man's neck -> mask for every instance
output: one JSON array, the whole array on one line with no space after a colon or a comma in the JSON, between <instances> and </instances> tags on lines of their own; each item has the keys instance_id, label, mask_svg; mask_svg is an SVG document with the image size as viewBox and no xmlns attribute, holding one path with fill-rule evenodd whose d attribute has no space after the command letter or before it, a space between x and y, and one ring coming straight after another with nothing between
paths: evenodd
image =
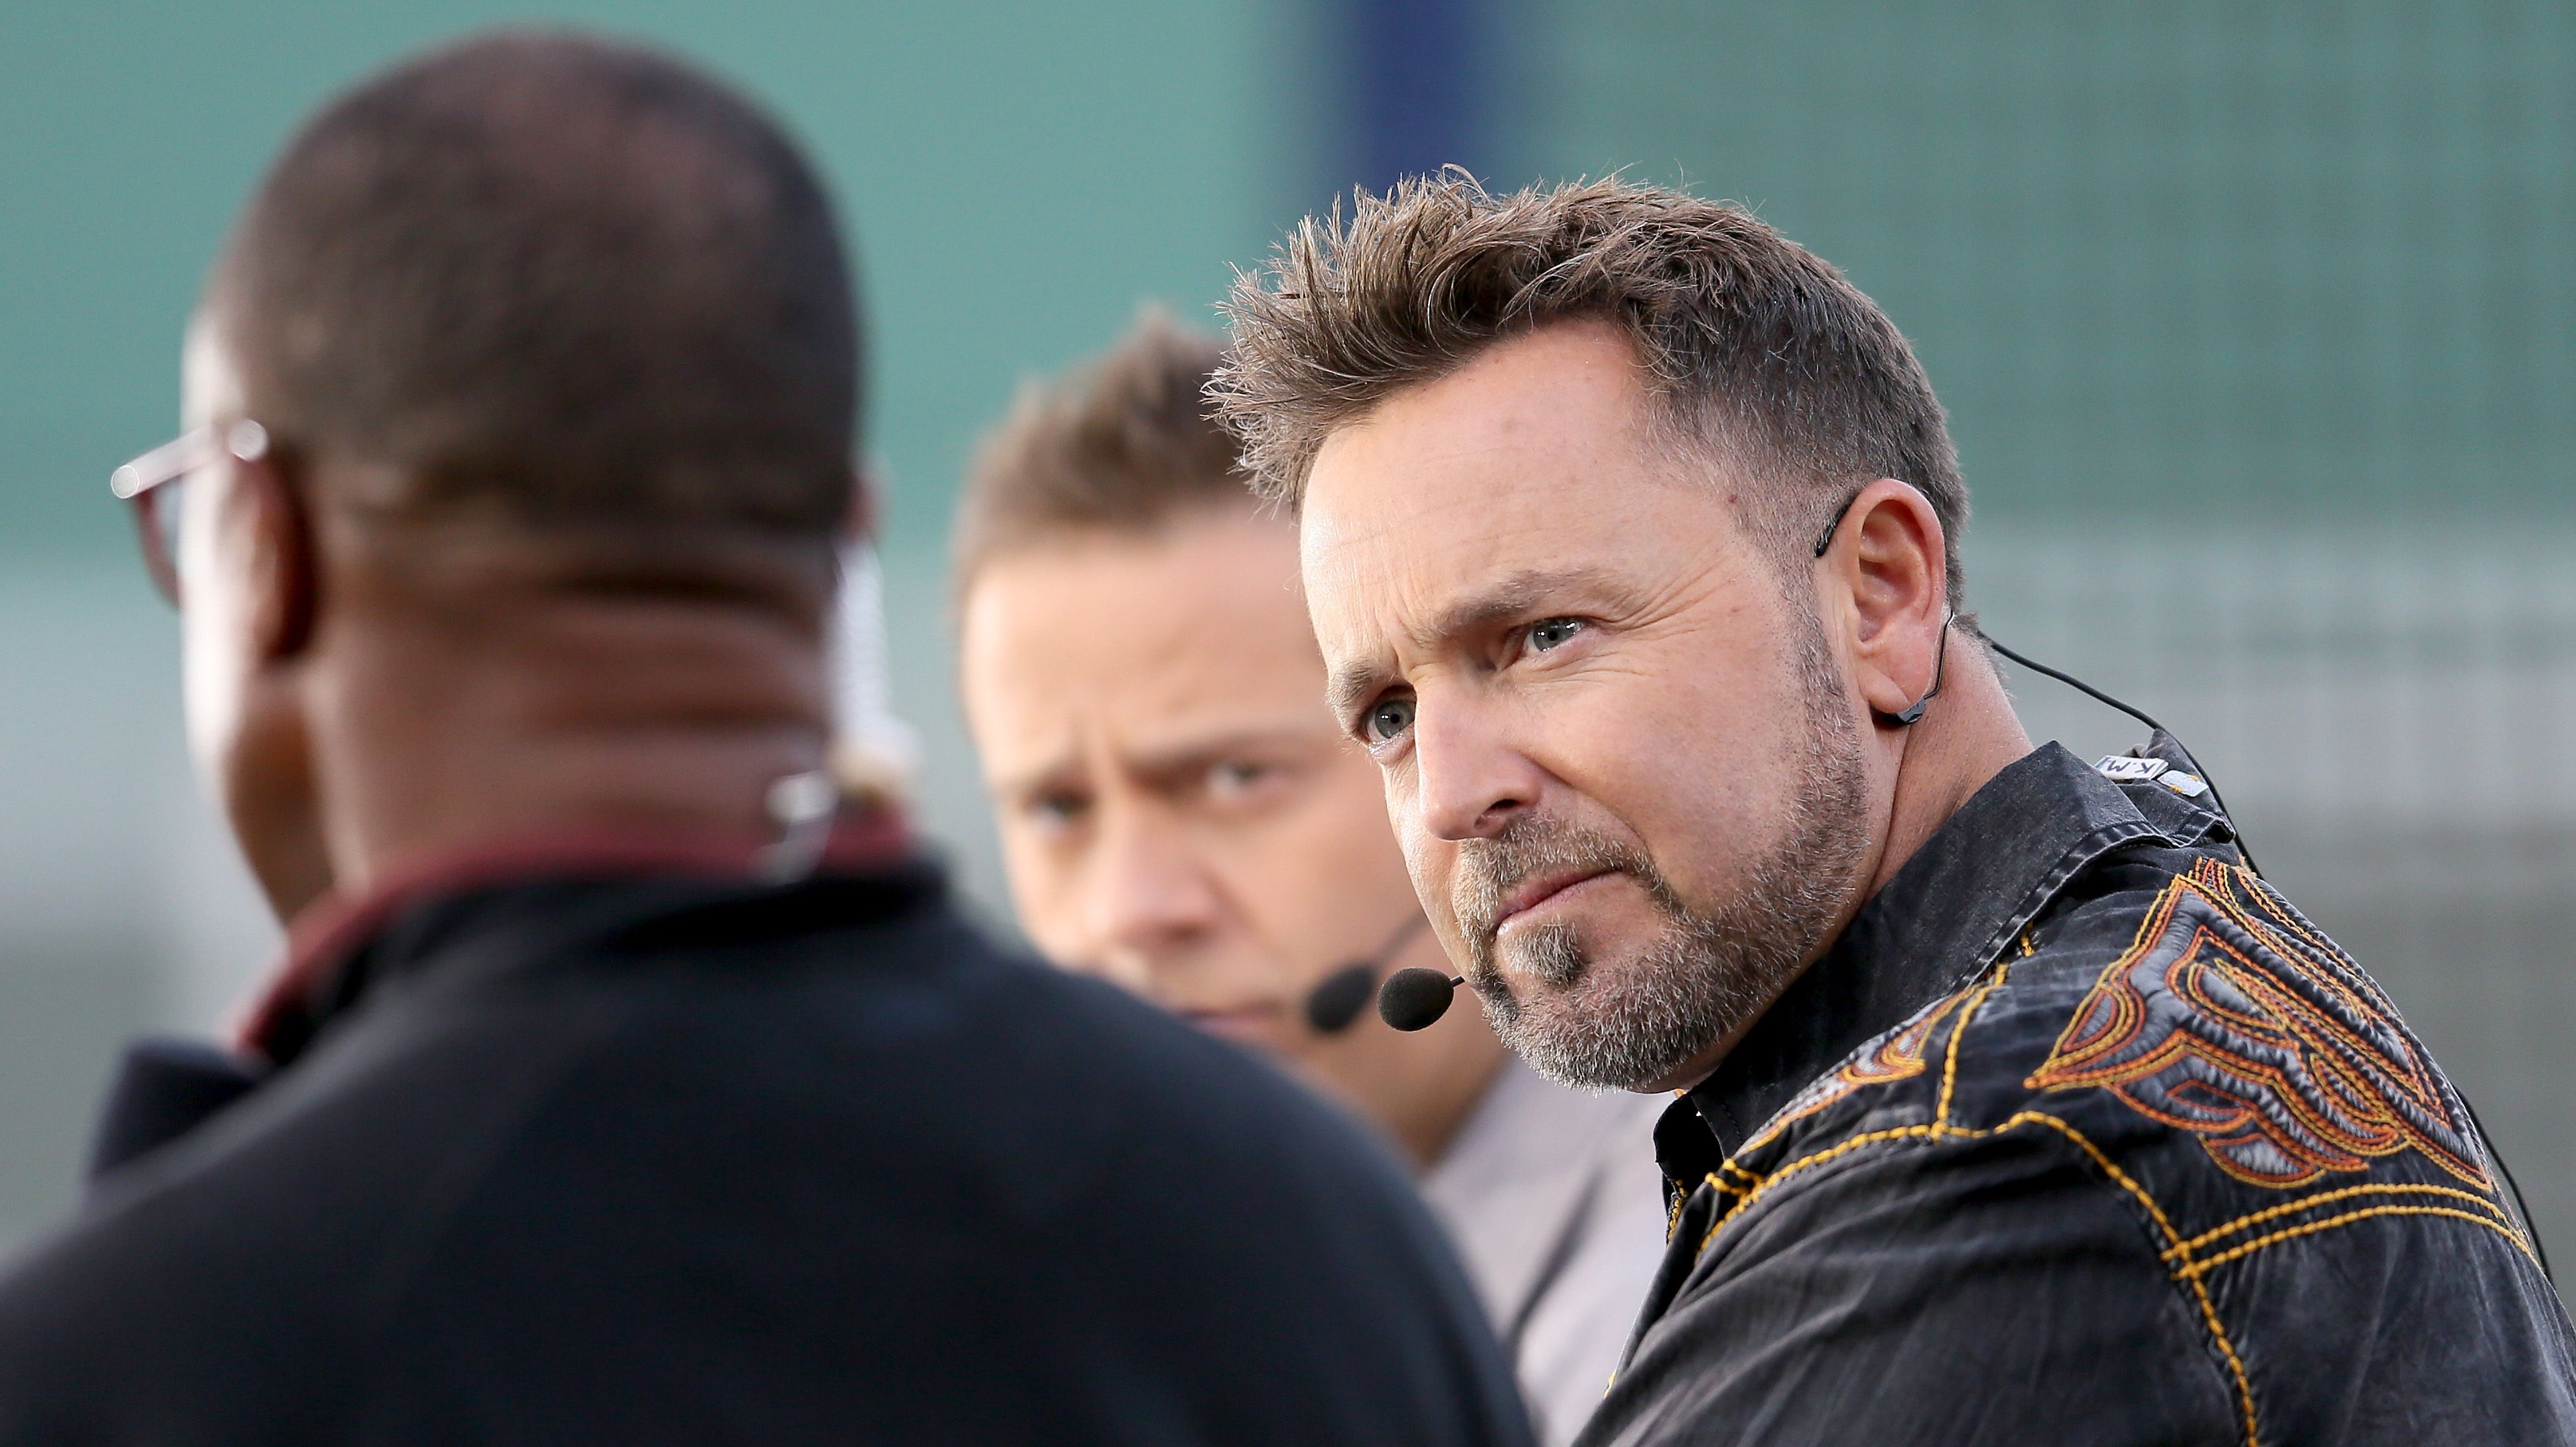
<instances>
[{"instance_id":1,"label":"man's neck","mask_svg":"<svg viewBox=\"0 0 2576 1447\"><path fill-rule=\"evenodd\" d=\"M828 694L820 647L811 633L767 610L682 600L556 598L512 609L504 621L378 626L341 644L330 679L315 691L315 749L326 839L339 889L356 891L409 859L519 836L577 831L762 837L777 829L766 808L770 788L780 777L821 768L828 739Z\"/></svg>"},{"instance_id":2,"label":"man's neck","mask_svg":"<svg viewBox=\"0 0 2576 1447\"><path fill-rule=\"evenodd\" d=\"M2005 768L2030 752L2033 746L2010 704L1997 672L1971 634L1954 631L1946 644L1953 652L1946 686L1920 721L1904 733L1883 849L1862 897L1874 896L1968 799Z\"/></svg>"}]
</instances>

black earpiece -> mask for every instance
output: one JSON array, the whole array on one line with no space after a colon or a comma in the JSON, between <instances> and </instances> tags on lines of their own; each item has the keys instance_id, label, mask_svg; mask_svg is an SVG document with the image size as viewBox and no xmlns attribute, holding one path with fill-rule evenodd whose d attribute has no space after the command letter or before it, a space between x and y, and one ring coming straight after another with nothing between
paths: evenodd
<instances>
[{"instance_id":1,"label":"black earpiece","mask_svg":"<svg viewBox=\"0 0 2576 1447\"><path fill-rule=\"evenodd\" d=\"M1930 701L1940 693L1946 672L1946 660L1950 632L1955 616L1955 609L1946 612L1939 636L1935 678L1927 692L1904 710L1893 714L1873 709L1874 717L1882 726L1909 727L1920 721Z\"/></svg>"},{"instance_id":2,"label":"black earpiece","mask_svg":"<svg viewBox=\"0 0 2576 1447\"><path fill-rule=\"evenodd\" d=\"M1874 718L1882 727L1910 727L1921 720L1930 701L1940 693L1945 673L1950 630L1956 615L1953 606L1946 609L1941 631L1935 678L1927 692L1902 711L1894 713L1873 709ZM1812 556L1820 560L1828 550L1843 520L1859 494L1855 493L1833 515L1813 546Z\"/></svg>"}]
</instances>

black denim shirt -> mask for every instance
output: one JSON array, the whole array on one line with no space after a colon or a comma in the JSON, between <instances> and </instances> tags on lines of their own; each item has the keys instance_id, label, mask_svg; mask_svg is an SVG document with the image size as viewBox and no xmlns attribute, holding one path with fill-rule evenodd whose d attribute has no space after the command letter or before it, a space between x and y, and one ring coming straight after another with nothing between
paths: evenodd
<instances>
[{"instance_id":1,"label":"black denim shirt","mask_svg":"<svg viewBox=\"0 0 2576 1447\"><path fill-rule=\"evenodd\" d=\"M2576 1441L2576 1338L2463 1102L2367 975L2247 867L2180 745L2159 732L2145 754L2168 765L2164 778L2116 783L2050 744L1990 780L1897 874L1657 1131L1672 1213L1670 1245L1621 1369L1582 1443L2459 1443Z\"/></svg>"}]
</instances>

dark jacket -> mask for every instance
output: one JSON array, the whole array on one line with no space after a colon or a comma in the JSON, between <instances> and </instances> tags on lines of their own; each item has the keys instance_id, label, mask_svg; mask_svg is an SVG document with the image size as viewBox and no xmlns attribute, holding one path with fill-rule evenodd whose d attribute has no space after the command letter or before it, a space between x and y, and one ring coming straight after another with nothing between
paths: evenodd
<instances>
[{"instance_id":1,"label":"dark jacket","mask_svg":"<svg viewBox=\"0 0 2576 1447\"><path fill-rule=\"evenodd\" d=\"M1281 1075L1103 986L1003 956L951 913L934 870L916 865L779 887L702 875L536 877L409 901L324 972L304 1047L260 1087L179 1139L109 1172L85 1210L0 1284L0 1441L11 1444L604 1443L1520 1444L1527 1439L1508 1377L1464 1283L1395 1164Z\"/></svg>"},{"instance_id":2,"label":"dark jacket","mask_svg":"<svg viewBox=\"0 0 2576 1447\"><path fill-rule=\"evenodd\" d=\"M2460 1444L2576 1442L2576 1339L2464 1103L2370 978L2244 864L2227 823L2178 746L2159 733L2146 779L2116 784L2051 744L1991 780L1863 909L1844 937L1765 1014L1715 1075L1673 1108L1657 1135L1676 1210L1667 1258L1616 1383L1583 1439L1587 1444L1824 1443Z\"/></svg>"}]
</instances>

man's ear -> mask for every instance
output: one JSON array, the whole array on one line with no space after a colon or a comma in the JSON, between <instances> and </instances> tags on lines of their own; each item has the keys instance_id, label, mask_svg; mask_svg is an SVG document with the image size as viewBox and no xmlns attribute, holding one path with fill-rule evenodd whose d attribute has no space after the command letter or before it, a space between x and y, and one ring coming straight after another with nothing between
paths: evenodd
<instances>
[{"instance_id":1,"label":"man's ear","mask_svg":"<svg viewBox=\"0 0 2576 1447\"><path fill-rule=\"evenodd\" d=\"M1938 676L1948 613L1945 533L1937 515L1921 491L1902 481L1882 478L1869 484L1851 501L1823 556L1826 600L1846 621L1856 681L1867 704L1885 723L1931 693Z\"/></svg>"},{"instance_id":2,"label":"man's ear","mask_svg":"<svg viewBox=\"0 0 2576 1447\"><path fill-rule=\"evenodd\" d=\"M265 456L238 464L242 472L237 494L245 511L248 548L246 581L252 592L248 613L253 643L261 662L280 662L299 657L311 644L319 612L320 571L313 520L292 460L273 450Z\"/></svg>"}]
</instances>

